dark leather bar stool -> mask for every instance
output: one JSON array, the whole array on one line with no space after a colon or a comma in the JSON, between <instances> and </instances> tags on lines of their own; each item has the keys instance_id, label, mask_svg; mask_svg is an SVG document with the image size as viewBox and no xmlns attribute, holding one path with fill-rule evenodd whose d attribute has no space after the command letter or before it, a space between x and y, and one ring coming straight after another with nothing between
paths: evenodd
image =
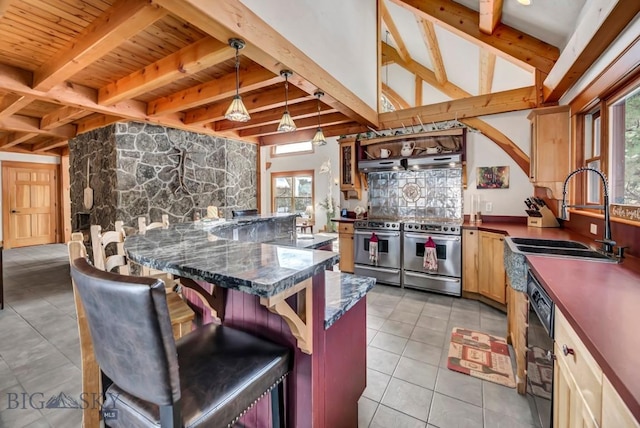
<instances>
[{"instance_id":1,"label":"dark leather bar stool","mask_svg":"<svg viewBox=\"0 0 640 428\"><path fill-rule=\"evenodd\" d=\"M103 411L105 425L112 427L230 427L263 396L270 392L272 401L272 422L274 427L284 427L283 379L290 370L290 350L232 328L210 324L200 328L174 342L163 282L156 279L128 276L102 271L93 267L83 258L77 258L71 264L71 274L85 310L94 346L96 358L102 371L114 383L107 389Z\"/></svg>"},{"instance_id":2,"label":"dark leather bar stool","mask_svg":"<svg viewBox=\"0 0 640 428\"><path fill-rule=\"evenodd\" d=\"M232 210L232 216L233 218L238 217L250 216L254 216L258 214L258 210L256 209L249 209L245 210Z\"/></svg>"}]
</instances>

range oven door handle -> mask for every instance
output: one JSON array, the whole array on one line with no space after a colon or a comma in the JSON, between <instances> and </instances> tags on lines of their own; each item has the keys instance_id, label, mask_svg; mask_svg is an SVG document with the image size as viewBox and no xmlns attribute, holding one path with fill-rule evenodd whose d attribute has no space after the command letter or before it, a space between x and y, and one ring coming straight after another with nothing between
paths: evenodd
<instances>
[{"instance_id":1,"label":"range oven door handle","mask_svg":"<svg viewBox=\"0 0 640 428\"><path fill-rule=\"evenodd\" d=\"M400 269L386 268L377 267L370 265L357 265L356 263L355 267L360 267L364 269L382 272L387 273L396 274L400 272Z\"/></svg>"},{"instance_id":2,"label":"range oven door handle","mask_svg":"<svg viewBox=\"0 0 640 428\"><path fill-rule=\"evenodd\" d=\"M430 235L428 232L417 234L419 233L412 233L404 232L404 237L407 238L413 239L426 240L427 237L431 237L435 241L449 241L458 242L462 239L458 236L450 236L442 235L435 233Z\"/></svg>"},{"instance_id":3,"label":"range oven door handle","mask_svg":"<svg viewBox=\"0 0 640 428\"><path fill-rule=\"evenodd\" d=\"M459 278L455 278L447 277L439 275L435 275L426 273L420 273L408 271L404 271L406 276L411 276L421 278L427 277L435 279L446 282L459 283L460 279Z\"/></svg>"},{"instance_id":4,"label":"range oven door handle","mask_svg":"<svg viewBox=\"0 0 640 428\"><path fill-rule=\"evenodd\" d=\"M372 230L370 231L366 231L356 230L355 233L357 235L361 235L365 236L370 237L372 233L374 233L379 237L399 237L401 233L397 232L385 232Z\"/></svg>"}]
</instances>

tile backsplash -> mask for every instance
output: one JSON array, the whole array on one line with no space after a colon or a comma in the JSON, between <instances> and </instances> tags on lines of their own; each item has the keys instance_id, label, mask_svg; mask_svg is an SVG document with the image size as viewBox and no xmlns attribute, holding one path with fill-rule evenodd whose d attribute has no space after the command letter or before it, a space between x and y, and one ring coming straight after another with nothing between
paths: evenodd
<instances>
[{"instance_id":1,"label":"tile backsplash","mask_svg":"<svg viewBox=\"0 0 640 428\"><path fill-rule=\"evenodd\" d=\"M444 169L430 169L415 171L404 171L372 172L368 174L369 192L369 218L391 218L405 220L409 219L434 220L446 220L459 222L463 221L462 192L462 168L448 168Z\"/></svg>"}]
</instances>

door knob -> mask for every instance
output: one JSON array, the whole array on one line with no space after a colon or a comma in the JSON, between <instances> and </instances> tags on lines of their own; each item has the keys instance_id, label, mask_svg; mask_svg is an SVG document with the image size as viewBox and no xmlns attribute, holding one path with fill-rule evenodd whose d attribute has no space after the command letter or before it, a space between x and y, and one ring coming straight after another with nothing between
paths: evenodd
<instances>
[{"instance_id":1,"label":"door knob","mask_svg":"<svg viewBox=\"0 0 640 428\"><path fill-rule=\"evenodd\" d=\"M21 213L19 211L15 210L11 210L11 213Z\"/></svg>"}]
</instances>

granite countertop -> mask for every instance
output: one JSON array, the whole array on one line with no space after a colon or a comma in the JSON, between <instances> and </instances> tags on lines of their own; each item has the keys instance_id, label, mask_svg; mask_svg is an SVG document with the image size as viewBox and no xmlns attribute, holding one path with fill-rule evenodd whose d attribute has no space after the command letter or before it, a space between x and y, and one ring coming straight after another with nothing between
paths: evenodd
<instances>
[{"instance_id":1,"label":"granite countertop","mask_svg":"<svg viewBox=\"0 0 640 428\"><path fill-rule=\"evenodd\" d=\"M150 267L181 276L213 283L222 287L234 289L262 297L269 297L277 294L335 264L340 256L336 253L325 251L296 248L263 243L225 239L215 235L217 230L221 231L235 225L268 220L277 216L257 216L222 222L198 223L182 223L170 225L167 229L153 229L142 235L128 236L125 242L125 251L133 261Z\"/></svg>"},{"instance_id":2,"label":"granite countertop","mask_svg":"<svg viewBox=\"0 0 640 428\"><path fill-rule=\"evenodd\" d=\"M635 366L640 349L640 341L637 328L640 323L640 259L627 256L621 264L542 256L526 255L526 262L542 285L571 325L636 418L640 421L640 373ZM535 228L505 223L488 223L479 225L478 229L506 233L510 236L552 239L567 239L579 241L597 247L597 243L572 231L556 228Z\"/></svg>"},{"instance_id":3,"label":"granite countertop","mask_svg":"<svg viewBox=\"0 0 640 428\"><path fill-rule=\"evenodd\" d=\"M350 274L341 272L327 271L325 274L325 329L328 329L359 301L373 288L376 282L375 278Z\"/></svg>"},{"instance_id":4,"label":"granite countertop","mask_svg":"<svg viewBox=\"0 0 640 428\"><path fill-rule=\"evenodd\" d=\"M277 245L300 248L307 249L315 249L330 245L337 239L337 236L331 236L319 234L308 235L311 237L309 238L301 238L299 233L297 239L285 239L270 241L268 243L273 245Z\"/></svg>"},{"instance_id":5,"label":"granite countertop","mask_svg":"<svg viewBox=\"0 0 640 428\"><path fill-rule=\"evenodd\" d=\"M355 221L362 220L367 220L365 219L361 219L342 217L338 217L340 218L335 218L331 219L332 222L336 222L341 223L339 222L346 223L354 223Z\"/></svg>"}]
</instances>

